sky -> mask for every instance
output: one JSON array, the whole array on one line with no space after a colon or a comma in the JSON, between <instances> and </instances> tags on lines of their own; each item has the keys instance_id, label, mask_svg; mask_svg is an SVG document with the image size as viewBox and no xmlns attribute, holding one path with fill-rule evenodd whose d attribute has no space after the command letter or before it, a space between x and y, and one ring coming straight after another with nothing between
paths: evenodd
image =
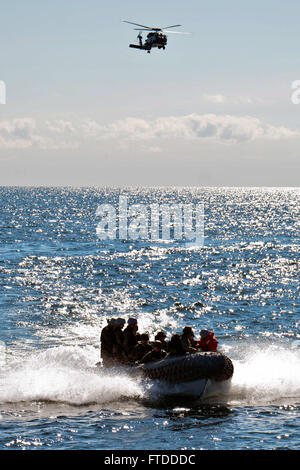
<instances>
[{"instance_id":1,"label":"sky","mask_svg":"<svg viewBox=\"0 0 300 470\"><path fill-rule=\"evenodd\" d=\"M299 55L300 43L299 21L300 5L299 0L256 0L242 2L234 0L141 1L55 0L49 2L12 0L1 5L0 57L0 89L0 185L45 186L274 186L299 187L300 119L300 81ZM188 35L169 34L166 50L154 49L151 54L127 47L136 41L137 31L122 19L152 26L182 25L178 30L192 33Z\"/></svg>"}]
</instances>

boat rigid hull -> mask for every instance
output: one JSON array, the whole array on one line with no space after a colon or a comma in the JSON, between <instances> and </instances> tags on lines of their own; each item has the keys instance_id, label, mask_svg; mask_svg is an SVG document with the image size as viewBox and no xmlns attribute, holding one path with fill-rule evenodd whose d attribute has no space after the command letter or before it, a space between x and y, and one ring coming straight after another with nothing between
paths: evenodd
<instances>
[{"instance_id":1,"label":"boat rigid hull","mask_svg":"<svg viewBox=\"0 0 300 470\"><path fill-rule=\"evenodd\" d=\"M193 399L202 397L205 391L207 385L208 379L199 379L192 381L184 382L176 384L174 383L168 383L163 381L159 381L159 394L168 397L178 397L193 398Z\"/></svg>"}]
</instances>

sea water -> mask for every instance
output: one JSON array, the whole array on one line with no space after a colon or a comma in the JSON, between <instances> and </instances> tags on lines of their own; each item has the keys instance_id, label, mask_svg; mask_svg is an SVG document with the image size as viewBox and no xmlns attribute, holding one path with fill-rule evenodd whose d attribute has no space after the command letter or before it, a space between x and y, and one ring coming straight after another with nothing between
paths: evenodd
<instances>
[{"instance_id":1,"label":"sea water","mask_svg":"<svg viewBox=\"0 0 300 470\"><path fill-rule=\"evenodd\" d=\"M146 450L207 449L300 449L300 415L299 190L291 188L26 188L1 187L0 192L0 445L0 449L141 449ZM109 317L137 317L140 332L148 331L152 340L157 330L164 329L169 337L175 332L180 333L185 325L192 325L197 338L201 328L213 330L219 342L219 349L233 360L234 367L232 381L217 385L210 382L201 400L167 396L158 383L145 382L119 369L107 371L94 366L99 360L99 336ZM97 235L97 209L100 204L118 205L119 196L126 196L130 204L204 204L204 244L187 245L180 240L154 241L149 238L141 240L110 238L101 241Z\"/></svg>"}]
</instances>

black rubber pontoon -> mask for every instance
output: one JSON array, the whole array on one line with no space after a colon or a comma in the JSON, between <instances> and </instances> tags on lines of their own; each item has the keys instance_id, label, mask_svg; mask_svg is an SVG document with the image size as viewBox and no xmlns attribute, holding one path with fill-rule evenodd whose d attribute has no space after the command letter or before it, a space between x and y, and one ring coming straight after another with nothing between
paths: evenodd
<instances>
[{"instance_id":1,"label":"black rubber pontoon","mask_svg":"<svg viewBox=\"0 0 300 470\"><path fill-rule=\"evenodd\" d=\"M201 379L209 379L217 381L226 381L232 377L234 368L231 360L226 356L221 353L215 352L202 352L178 357L164 359L158 362L147 364L140 366L144 376L153 380L162 380L172 384L177 383L188 382Z\"/></svg>"}]
</instances>

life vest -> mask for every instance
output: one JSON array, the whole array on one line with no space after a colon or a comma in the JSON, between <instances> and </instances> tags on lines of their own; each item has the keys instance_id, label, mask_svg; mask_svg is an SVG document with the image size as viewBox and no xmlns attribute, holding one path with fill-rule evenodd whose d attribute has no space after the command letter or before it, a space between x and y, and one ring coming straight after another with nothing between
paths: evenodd
<instances>
[{"instance_id":1,"label":"life vest","mask_svg":"<svg viewBox=\"0 0 300 470\"><path fill-rule=\"evenodd\" d=\"M214 332L212 331L206 336L201 338L196 344L196 348L201 350L205 352L211 351L215 351L217 350L218 342L214 335Z\"/></svg>"}]
</instances>

